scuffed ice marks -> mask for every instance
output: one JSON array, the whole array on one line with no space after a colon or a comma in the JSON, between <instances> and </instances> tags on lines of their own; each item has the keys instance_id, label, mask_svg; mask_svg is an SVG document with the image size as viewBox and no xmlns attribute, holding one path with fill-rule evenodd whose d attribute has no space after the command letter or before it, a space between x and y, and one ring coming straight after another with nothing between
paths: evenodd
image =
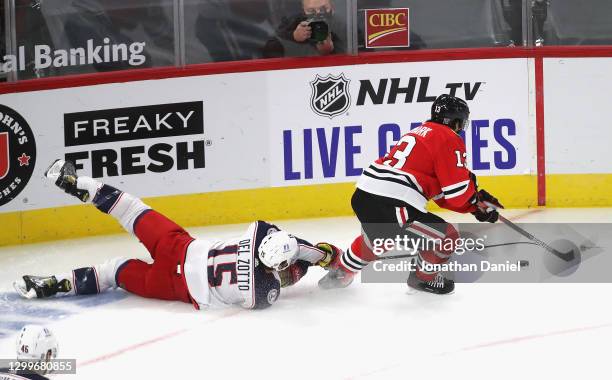
<instances>
[{"instance_id":1,"label":"scuffed ice marks","mask_svg":"<svg viewBox=\"0 0 612 380\"><path fill-rule=\"evenodd\" d=\"M20 297L14 292L0 292L0 339L4 339L20 330L25 324L47 324L51 322L63 319L73 315L81 313L93 308L114 303L124 299L130 296L124 291L119 289L107 292L97 295L38 300L27 300Z\"/></svg>"}]
</instances>

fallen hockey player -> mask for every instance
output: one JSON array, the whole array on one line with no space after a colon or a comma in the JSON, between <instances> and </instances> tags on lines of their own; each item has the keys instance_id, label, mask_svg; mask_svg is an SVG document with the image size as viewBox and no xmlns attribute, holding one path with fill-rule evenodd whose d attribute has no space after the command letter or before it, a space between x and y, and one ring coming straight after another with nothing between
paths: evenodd
<instances>
[{"instance_id":1,"label":"fallen hockey player","mask_svg":"<svg viewBox=\"0 0 612 380\"><path fill-rule=\"evenodd\" d=\"M57 159L45 173L46 178L65 191L85 202L90 202L101 211L114 217L129 232L139 239L151 255L154 263L148 263L138 259L116 258L99 265L75 269L70 272L43 277L27 275L14 282L14 287L19 294L27 299L102 293L108 289L120 287L131 293L144 297L166 300L178 300L192 304L198 309L214 306L237 304L247 309L262 309L270 306L278 299L281 287L292 285L300 279L313 264L326 268L340 252L336 247L326 243L313 244L293 236L273 225L262 221L252 222L242 237L228 241L219 241L196 239L181 227L161 214L152 209L136 197L86 176L76 176L75 164Z\"/></svg>"}]
</instances>

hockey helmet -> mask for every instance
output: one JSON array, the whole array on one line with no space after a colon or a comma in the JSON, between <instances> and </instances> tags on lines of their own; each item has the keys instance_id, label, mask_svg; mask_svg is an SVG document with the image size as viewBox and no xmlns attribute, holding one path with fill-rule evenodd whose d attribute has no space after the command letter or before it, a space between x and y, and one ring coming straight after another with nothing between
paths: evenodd
<instances>
[{"instance_id":1,"label":"hockey helmet","mask_svg":"<svg viewBox=\"0 0 612 380\"><path fill-rule=\"evenodd\" d=\"M45 362L57 358L58 350L58 342L54 334L46 327L38 325L25 325L21 330L16 340L17 358L19 360L37 360L41 362ZM41 371L43 375L47 371Z\"/></svg>"},{"instance_id":2,"label":"hockey helmet","mask_svg":"<svg viewBox=\"0 0 612 380\"><path fill-rule=\"evenodd\" d=\"M433 121L450 127L458 133L468 127L469 123L469 116L470 112L467 104L463 99L446 94L442 94L436 98L431 107L431 121Z\"/></svg>"},{"instance_id":3,"label":"hockey helmet","mask_svg":"<svg viewBox=\"0 0 612 380\"><path fill-rule=\"evenodd\" d=\"M289 265L293 263L294 258L298 251L298 243L296 239L285 231L276 231L264 237L261 242L258 248L259 258L264 265L278 271L286 269Z\"/></svg>"}]
</instances>

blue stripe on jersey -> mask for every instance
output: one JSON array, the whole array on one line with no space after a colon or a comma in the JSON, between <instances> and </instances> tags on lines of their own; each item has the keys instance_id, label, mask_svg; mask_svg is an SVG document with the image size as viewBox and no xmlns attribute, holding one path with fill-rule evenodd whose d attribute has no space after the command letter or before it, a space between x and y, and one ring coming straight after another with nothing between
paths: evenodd
<instances>
[{"instance_id":1,"label":"blue stripe on jersey","mask_svg":"<svg viewBox=\"0 0 612 380\"><path fill-rule=\"evenodd\" d=\"M238 246L236 245L231 245L224 247L221 249L214 250L210 250L208 253L208 258L214 258L220 255L237 253Z\"/></svg>"},{"instance_id":2,"label":"blue stripe on jersey","mask_svg":"<svg viewBox=\"0 0 612 380\"><path fill-rule=\"evenodd\" d=\"M92 202L95 206L97 208L101 211L108 214L112 208L116 203L122 193L121 191L111 186L105 184L98 191Z\"/></svg>"},{"instance_id":3,"label":"blue stripe on jersey","mask_svg":"<svg viewBox=\"0 0 612 380\"><path fill-rule=\"evenodd\" d=\"M223 263L214 265L207 265L208 277L208 283L211 288L221 286L223 282L224 273L229 273L230 279L229 284L237 284L237 279L236 262ZM237 254L238 245L230 245L217 250L210 250L208 253L208 258L215 258L224 254Z\"/></svg>"},{"instance_id":4,"label":"blue stripe on jersey","mask_svg":"<svg viewBox=\"0 0 612 380\"><path fill-rule=\"evenodd\" d=\"M95 294L99 293L97 285L98 281L96 273L93 267L86 267L73 270L74 282L73 286L77 295L82 295Z\"/></svg>"}]
</instances>

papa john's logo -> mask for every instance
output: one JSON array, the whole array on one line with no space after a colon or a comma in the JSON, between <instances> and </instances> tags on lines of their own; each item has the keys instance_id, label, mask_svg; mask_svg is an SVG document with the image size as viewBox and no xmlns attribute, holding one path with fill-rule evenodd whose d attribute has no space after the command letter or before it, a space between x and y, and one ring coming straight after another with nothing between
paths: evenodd
<instances>
[{"instance_id":1,"label":"papa john's logo","mask_svg":"<svg viewBox=\"0 0 612 380\"><path fill-rule=\"evenodd\" d=\"M310 83L312 91L310 104L313 111L319 115L331 118L343 113L349 108L351 102L349 88L350 80L346 79L343 73L338 76L332 76L331 74L325 77L317 76L315 80Z\"/></svg>"},{"instance_id":2,"label":"papa john's logo","mask_svg":"<svg viewBox=\"0 0 612 380\"><path fill-rule=\"evenodd\" d=\"M1 104L0 106L0 206L8 203L14 199L26 186L33 172L36 158L36 147L33 133L24 118L14 110Z\"/></svg>"}]
</instances>

